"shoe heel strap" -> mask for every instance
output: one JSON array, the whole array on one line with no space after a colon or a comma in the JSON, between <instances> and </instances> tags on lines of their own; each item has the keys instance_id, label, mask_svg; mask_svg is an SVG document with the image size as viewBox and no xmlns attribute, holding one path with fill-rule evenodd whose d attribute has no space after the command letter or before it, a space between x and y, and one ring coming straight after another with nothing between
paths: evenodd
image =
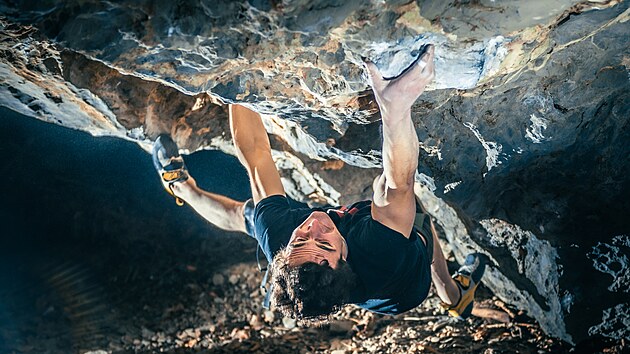
<instances>
[{"instance_id":1,"label":"shoe heel strap","mask_svg":"<svg viewBox=\"0 0 630 354\"><path fill-rule=\"evenodd\" d=\"M188 174L185 170L181 169L176 169L178 170L169 171L165 171L161 173L162 179L166 182L173 182L184 181L188 179Z\"/></svg>"}]
</instances>

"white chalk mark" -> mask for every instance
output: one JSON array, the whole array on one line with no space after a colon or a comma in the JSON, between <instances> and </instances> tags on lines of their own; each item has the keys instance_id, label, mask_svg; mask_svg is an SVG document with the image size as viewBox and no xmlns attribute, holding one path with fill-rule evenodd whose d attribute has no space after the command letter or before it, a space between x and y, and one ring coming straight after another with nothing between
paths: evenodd
<instances>
[{"instance_id":1,"label":"white chalk mark","mask_svg":"<svg viewBox=\"0 0 630 354\"><path fill-rule=\"evenodd\" d=\"M548 128L547 127L548 120L541 117L537 117L534 113L530 117L531 125L526 130L526 137L536 144L540 143L545 140L549 140L543 135L543 131Z\"/></svg>"},{"instance_id":2,"label":"white chalk mark","mask_svg":"<svg viewBox=\"0 0 630 354\"><path fill-rule=\"evenodd\" d=\"M441 151L438 146L432 146L426 145L422 142L419 142L419 147L431 156L437 156L438 160L442 160L442 158Z\"/></svg>"},{"instance_id":3,"label":"white chalk mark","mask_svg":"<svg viewBox=\"0 0 630 354\"><path fill-rule=\"evenodd\" d=\"M462 183L462 181L458 181L450 183L446 185L445 184L444 190L444 194L446 194L451 191L455 189L456 187Z\"/></svg>"},{"instance_id":4,"label":"white chalk mark","mask_svg":"<svg viewBox=\"0 0 630 354\"><path fill-rule=\"evenodd\" d=\"M484 148L486 152L486 163L487 171L484 176L494 167L502 163L499 159L502 149L502 145L496 142L486 141L477 129L474 124L465 121L464 126L470 129L480 142Z\"/></svg>"}]
</instances>

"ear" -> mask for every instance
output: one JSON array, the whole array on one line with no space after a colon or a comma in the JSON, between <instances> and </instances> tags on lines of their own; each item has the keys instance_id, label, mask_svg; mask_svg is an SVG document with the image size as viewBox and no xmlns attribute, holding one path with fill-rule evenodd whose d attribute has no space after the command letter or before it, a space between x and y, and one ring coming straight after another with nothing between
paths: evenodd
<instances>
[{"instance_id":1,"label":"ear","mask_svg":"<svg viewBox=\"0 0 630 354\"><path fill-rule=\"evenodd\" d=\"M341 235L342 243L342 247L341 252L340 259L345 261L347 260L348 250L347 244L344 237L342 236Z\"/></svg>"}]
</instances>

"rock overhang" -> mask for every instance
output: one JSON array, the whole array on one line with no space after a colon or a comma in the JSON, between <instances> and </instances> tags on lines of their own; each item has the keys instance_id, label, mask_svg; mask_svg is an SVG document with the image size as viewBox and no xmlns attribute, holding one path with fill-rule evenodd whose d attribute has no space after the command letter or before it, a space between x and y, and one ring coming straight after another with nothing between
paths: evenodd
<instances>
[{"instance_id":1,"label":"rock overhang","mask_svg":"<svg viewBox=\"0 0 630 354\"><path fill-rule=\"evenodd\" d=\"M503 298L529 311L549 333L570 342L605 327L594 327L606 310L601 305L584 315L592 321L578 324L573 311L586 296L602 293L571 281L566 269L597 273L568 262L578 256L570 247L568 222L580 217L573 210L585 204L571 195L593 187L601 194L628 194L626 171L622 156L627 156L628 86L628 49L622 38L627 37L627 2L559 2L545 12L541 1L535 15L519 18L518 3L507 3L499 7L473 2L450 7L436 2L305 2L220 2L210 8L203 1L186 4L142 2L132 5L82 1L80 6L55 1L14 10L5 10L12 19L32 23L67 50L60 52L48 39L35 40L27 34L12 35L22 46L12 48L20 60L2 60L5 73L2 104L39 118L99 134L110 134L141 141L146 147L157 134L169 131L184 149L217 148L231 152L224 102L243 102L265 113L266 129L280 139L273 153L283 170L284 181L293 197L314 203L344 203L344 180L368 187L380 164L378 114L362 69L362 57L369 57L395 76L427 41L438 42L438 81L413 107L413 117L422 147L419 176L442 199L459 204L461 209L446 216L447 206L436 200L434 213L450 233L458 260L469 250L482 250L494 257L492 289ZM602 230L596 239L603 242L625 230L623 222ZM523 268L525 260L546 263L545 277ZM369 169L363 178L349 177L357 168ZM579 245L585 254L594 241L585 239ZM596 193L593 198L605 206L610 199ZM369 197L369 192L360 187L353 197ZM574 164L592 159L596 169ZM605 298L619 301L614 292ZM465 20L475 15L480 23ZM547 250L535 256L532 249Z\"/></svg>"}]
</instances>

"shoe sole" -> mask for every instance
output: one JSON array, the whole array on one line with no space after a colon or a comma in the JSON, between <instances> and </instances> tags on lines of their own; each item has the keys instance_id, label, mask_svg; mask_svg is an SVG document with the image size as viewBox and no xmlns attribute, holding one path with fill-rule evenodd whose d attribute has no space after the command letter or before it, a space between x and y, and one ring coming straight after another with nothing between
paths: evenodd
<instances>
[{"instance_id":1,"label":"shoe sole","mask_svg":"<svg viewBox=\"0 0 630 354\"><path fill-rule=\"evenodd\" d=\"M165 168L160 161L159 155L161 150L163 150L164 155L170 159L177 158L181 158L178 147L169 135L163 134L158 136L155 142L152 152L152 158L155 169L157 170L162 180L168 184L167 192L174 197L177 205L182 207L186 203L180 198L175 195L171 188L173 182L188 180L188 174L185 170L183 161L175 166L170 166L170 168Z\"/></svg>"}]
</instances>

